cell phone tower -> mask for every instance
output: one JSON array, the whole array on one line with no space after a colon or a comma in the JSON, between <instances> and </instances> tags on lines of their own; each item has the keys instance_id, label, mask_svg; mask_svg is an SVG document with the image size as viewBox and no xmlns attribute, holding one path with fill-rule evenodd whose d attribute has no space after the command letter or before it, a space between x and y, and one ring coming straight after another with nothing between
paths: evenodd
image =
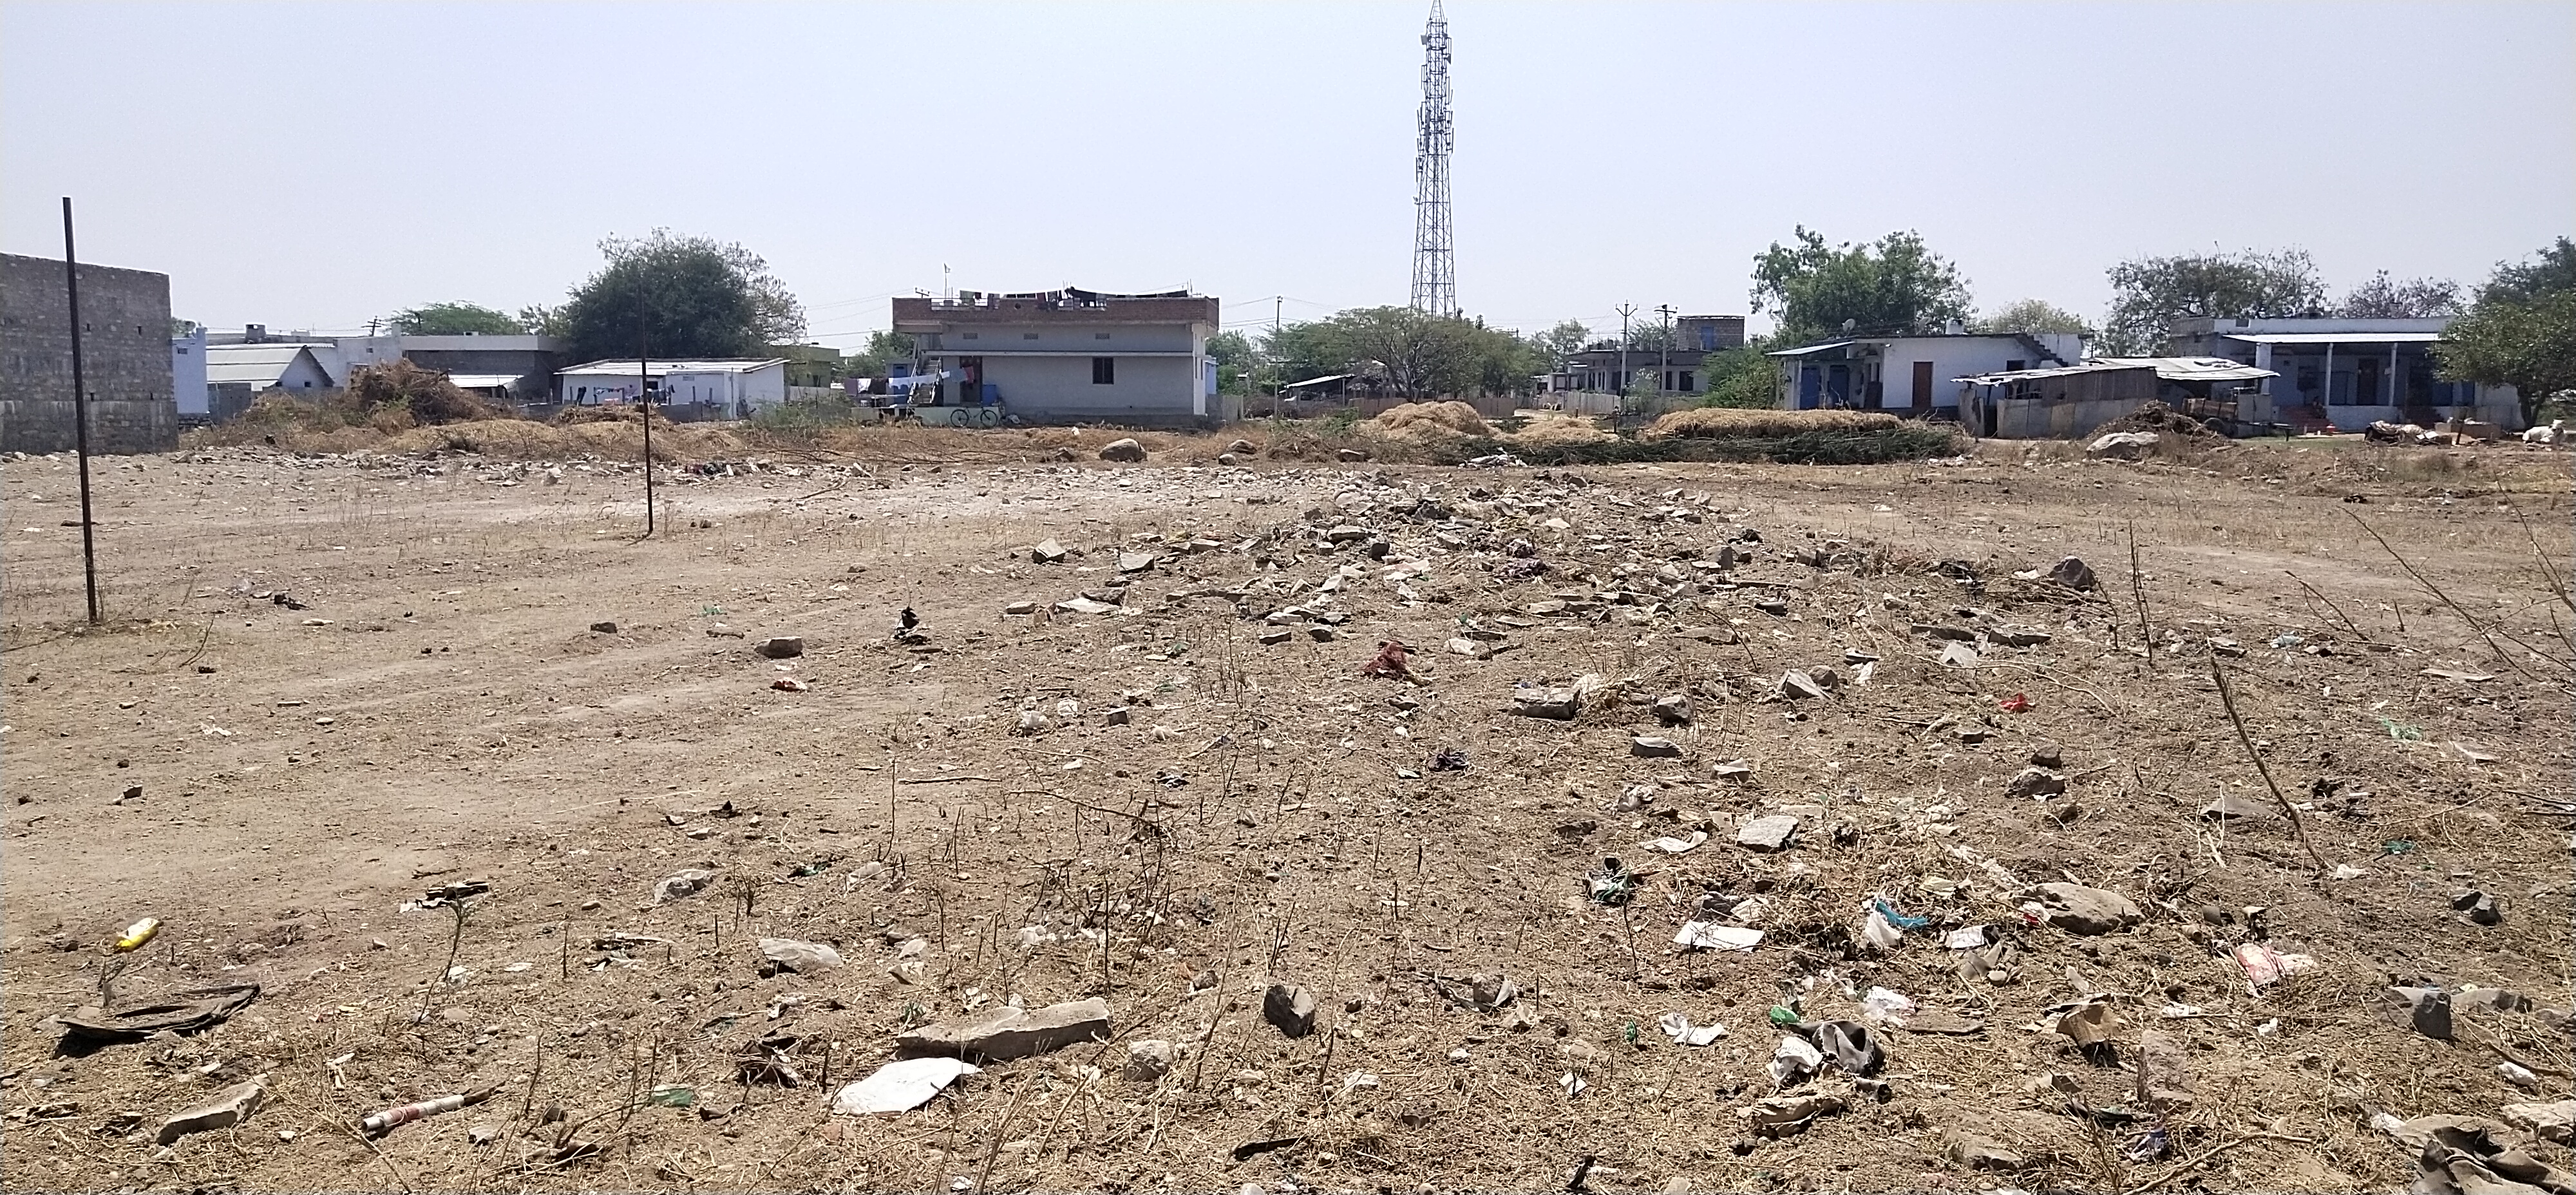
<instances>
[{"instance_id":1,"label":"cell phone tower","mask_svg":"<svg viewBox=\"0 0 2576 1195\"><path fill-rule=\"evenodd\" d=\"M1426 52L1422 71L1423 99L1418 112L1416 226L1410 305L1415 309L1436 316L1454 316L1459 313L1454 270L1454 240L1451 215L1450 160L1453 143L1449 73L1451 54L1450 39L1440 0L1433 0L1423 40Z\"/></svg>"}]
</instances>

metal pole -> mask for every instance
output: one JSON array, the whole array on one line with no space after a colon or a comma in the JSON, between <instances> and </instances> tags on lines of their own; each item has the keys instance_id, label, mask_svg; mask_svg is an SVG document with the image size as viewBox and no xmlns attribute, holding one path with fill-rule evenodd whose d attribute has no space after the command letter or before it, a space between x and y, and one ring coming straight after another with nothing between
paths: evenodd
<instances>
[{"instance_id":1,"label":"metal pole","mask_svg":"<svg viewBox=\"0 0 2576 1195\"><path fill-rule=\"evenodd\" d=\"M639 391L643 428L643 463L646 497L646 536L651 537L655 531L655 486L651 443L652 391L649 373L649 335L647 325L647 298L640 278L638 282Z\"/></svg>"},{"instance_id":2,"label":"metal pole","mask_svg":"<svg viewBox=\"0 0 2576 1195\"><path fill-rule=\"evenodd\" d=\"M1619 375L1613 388L1623 400L1620 405L1623 410L1625 390L1629 387L1629 351L1630 317L1636 310L1632 304L1624 303L1617 309L1622 318L1622 328Z\"/></svg>"},{"instance_id":3,"label":"metal pole","mask_svg":"<svg viewBox=\"0 0 2576 1195\"><path fill-rule=\"evenodd\" d=\"M87 409L85 393L80 307L78 302L76 258L71 197L63 197L62 205L65 246L65 273L69 310L71 363L80 495L82 542L88 623L95 625L102 621L96 578Z\"/></svg>"},{"instance_id":4,"label":"metal pole","mask_svg":"<svg viewBox=\"0 0 2576 1195\"><path fill-rule=\"evenodd\" d=\"M1669 373L1669 358L1671 335L1671 318L1677 311L1668 304L1658 306L1657 312L1664 317L1662 323L1663 332L1659 349L1659 365L1658 388L1659 393L1666 388L1666 378Z\"/></svg>"}]
</instances>

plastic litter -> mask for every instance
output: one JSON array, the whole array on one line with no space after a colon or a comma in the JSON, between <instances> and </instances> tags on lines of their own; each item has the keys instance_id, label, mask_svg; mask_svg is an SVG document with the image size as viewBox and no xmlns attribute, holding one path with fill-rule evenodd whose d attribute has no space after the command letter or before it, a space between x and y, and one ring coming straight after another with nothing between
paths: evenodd
<instances>
[{"instance_id":1,"label":"plastic litter","mask_svg":"<svg viewBox=\"0 0 2576 1195\"><path fill-rule=\"evenodd\" d=\"M1928 925L1930 920L1929 916L1909 916L1902 913L1883 898L1873 898L1874 910L1898 929L1915 929Z\"/></svg>"},{"instance_id":2,"label":"plastic litter","mask_svg":"<svg viewBox=\"0 0 2576 1195\"><path fill-rule=\"evenodd\" d=\"M1800 1037L1785 1035L1780 1039L1768 1068L1776 1087L1785 1088L1801 1082L1820 1068L1824 1062L1823 1054L1812 1044Z\"/></svg>"},{"instance_id":3,"label":"plastic litter","mask_svg":"<svg viewBox=\"0 0 2576 1195\"><path fill-rule=\"evenodd\" d=\"M151 941L158 933L162 924L158 918L145 917L130 925L116 942L114 948L118 952L127 952L137 949Z\"/></svg>"},{"instance_id":4,"label":"plastic litter","mask_svg":"<svg viewBox=\"0 0 2576 1195\"><path fill-rule=\"evenodd\" d=\"M1765 933L1761 930L1702 921L1689 921L1682 926L1673 939L1676 945L1694 949L1751 951L1762 939Z\"/></svg>"},{"instance_id":5,"label":"plastic litter","mask_svg":"<svg viewBox=\"0 0 2576 1195\"><path fill-rule=\"evenodd\" d=\"M361 1121L361 1129L367 1136L379 1136L401 1125L447 1113L482 1102L499 1090L499 1084L486 1084L465 1092L392 1108L367 1115Z\"/></svg>"},{"instance_id":6,"label":"plastic litter","mask_svg":"<svg viewBox=\"0 0 2576 1195\"><path fill-rule=\"evenodd\" d=\"M1718 1024L1696 1025L1682 1012L1670 1012L1659 1018L1658 1027L1677 1044L1698 1047L1707 1046L1726 1036L1725 1028Z\"/></svg>"},{"instance_id":7,"label":"plastic litter","mask_svg":"<svg viewBox=\"0 0 2576 1195\"><path fill-rule=\"evenodd\" d=\"M2312 970L2318 965L2312 956L2301 954L2284 954L2265 944L2247 943L2235 947L2233 955L2248 977L2249 992L2259 995L2263 988L2288 976Z\"/></svg>"},{"instance_id":8,"label":"plastic litter","mask_svg":"<svg viewBox=\"0 0 2576 1195\"><path fill-rule=\"evenodd\" d=\"M1878 910L1874 909L1866 916L1862 929L1862 938L1869 946L1882 951L1892 951L1902 942L1902 931L1898 929Z\"/></svg>"},{"instance_id":9,"label":"plastic litter","mask_svg":"<svg viewBox=\"0 0 2576 1195\"><path fill-rule=\"evenodd\" d=\"M1891 1022L1901 1025L1904 1018L1919 1010L1916 1003L1901 993L1882 987L1869 988L1861 1001L1864 1016L1871 1021L1886 1023Z\"/></svg>"},{"instance_id":10,"label":"plastic litter","mask_svg":"<svg viewBox=\"0 0 2576 1195\"><path fill-rule=\"evenodd\" d=\"M1998 708L2005 712L2012 713L2027 712L2032 708L2032 704L2025 694L2018 692L1999 702Z\"/></svg>"},{"instance_id":11,"label":"plastic litter","mask_svg":"<svg viewBox=\"0 0 2576 1195\"><path fill-rule=\"evenodd\" d=\"M1589 898L1595 903L1614 907L1626 904L1633 894L1637 880L1617 858L1604 858L1599 869L1585 878Z\"/></svg>"}]
</instances>

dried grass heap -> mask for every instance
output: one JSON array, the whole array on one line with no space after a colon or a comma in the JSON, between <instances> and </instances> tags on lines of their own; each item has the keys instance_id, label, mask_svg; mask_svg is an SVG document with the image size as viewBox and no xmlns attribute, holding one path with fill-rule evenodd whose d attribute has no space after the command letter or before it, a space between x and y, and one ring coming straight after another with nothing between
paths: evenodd
<instances>
[{"instance_id":1,"label":"dried grass heap","mask_svg":"<svg viewBox=\"0 0 2576 1195\"><path fill-rule=\"evenodd\" d=\"M1705 407L1674 411L1663 415L1641 432L1640 439L1655 440L1678 438L1780 438L1818 432L1879 432L1897 428L1903 421L1889 413L1835 409L1785 410Z\"/></svg>"},{"instance_id":2,"label":"dried grass heap","mask_svg":"<svg viewBox=\"0 0 2576 1195\"><path fill-rule=\"evenodd\" d=\"M1491 435L1491 430L1473 406L1461 401L1450 400L1430 403L1410 403L1391 408L1377 416L1373 422L1386 433L1415 435L1444 432L1473 436Z\"/></svg>"}]
</instances>

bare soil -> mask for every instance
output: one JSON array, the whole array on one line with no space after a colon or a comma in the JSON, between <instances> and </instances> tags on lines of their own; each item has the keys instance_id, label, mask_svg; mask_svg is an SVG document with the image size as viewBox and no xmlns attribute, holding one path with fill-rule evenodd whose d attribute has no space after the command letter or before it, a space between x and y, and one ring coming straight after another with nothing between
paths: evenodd
<instances>
[{"instance_id":1,"label":"bare soil","mask_svg":"<svg viewBox=\"0 0 2576 1195\"><path fill-rule=\"evenodd\" d=\"M1152 444L1156 463L1116 469L1035 440L904 440L672 473L648 540L634 464L292 454L253 446L100 462L96 526L108 622L83 627L77 504L66 456L0 465L6 500L4 1133L16 1189L2390 1189L2413 1173L2412 1156L2369 1122L2565 1096L2569 1007L2570 506L2565 456L2254 444L2136 465L2061 460L2064 449L1993 445L1962 461L1825 469L1691 464L1569 470L1163 463L1212 458L1230 437ZM1115 1039L991 1066L899 1116L832 1117L829 1094L891 1058L908 1025L1098 995ZM1759 1140L1740 1113L1772 1093L1773 1009L1858 1020L1873 986L1974 1021L1965 1036L1878 1026L1884 1090L1829 1072L1804 1088L1844 1097L1800 1134ZM183 1037L59 1053L56 1017L97 1002L255 980L261 993L221 1027ZM2375 1009L2393 978L2510 989L2533 1011L2472 1016L2436 1041ZM2094 936L2036 923L2026 886L2073 880L2134 902L2142 918ZM2124 1154L2157 1119L2135 1096L2146 1030L2177 1039L2193 1102L2162 1115L2170 1150ZM2225 668L2253 745L2329 868L2320 877L2289 823L2198 816L2221 795L2273 807L2211 679ZM1751 952L1687 952L1669 943L1708 893L1763 896ZM225 1087L266 1075L266 1100L245 1122L155 1145L160 1119ZM2124 1026L2107 1052L2044 1031L2048 1009L2106 995ZM2018 948L2004 984L1959 968L1945 932L1985 924ZM366 1138L363 1114L491 1082L483 1103ZM1604 687L1565 723L1512 712L1515 683ZM762 936L835 944L845 967L764 974ZM2250 941L2317 967L2255 994L2229 950ZM1263 1021L1273 982L1315 995L1317 1029L1290 1040ZM2061 752L2066 798L2007 797L2006 785L2044 747ZM1944 1152L1969 1132L2025 1156L2019 1173L1970 1170ZM1800 820L1789 850L1737 845L1739 821L1775 812ZM1632 900L1588 900L1583 880L1614 856L1640 875ZM1862 939L1878 899L1924 925L1882 951ZM1678 1046L1656 1028L1665 1013L1724 1024L1715 1043ZM441 884L488 880L462 915L412 906ZM1127 1076L1131 1043L1181 1046L1159 1080ZM744 1082L736 1059L773 1050L798 1086ZM654 904L655 883L686 867L716 874L697 895ZM1942 641L1914 627L1982 635L1968 668L1938 664ZM1408 680L1361 673L1383 642L1412 646ZM1823 699L1783 699L1783 672L1835 669ZM1470 979L1499 974L1520 990L1486 1012L1465 1001ZM2084 559L2090 592L2015 576ZM1119 614L1044 612L1117 585ZM2499 924L2473 924L2455 896L2500 898ZM108 947L152 915L165 924L133 955ZM2499 1064L2526 1065L2557 1097L2508 1085ZM1686 694L1691 720L1664 725L1649 703ZM772 660L752 645L803 636L802 657ZM1678 757L1639 756L1636 736L1662 736Z\"/></svg>"}]
</instances>

